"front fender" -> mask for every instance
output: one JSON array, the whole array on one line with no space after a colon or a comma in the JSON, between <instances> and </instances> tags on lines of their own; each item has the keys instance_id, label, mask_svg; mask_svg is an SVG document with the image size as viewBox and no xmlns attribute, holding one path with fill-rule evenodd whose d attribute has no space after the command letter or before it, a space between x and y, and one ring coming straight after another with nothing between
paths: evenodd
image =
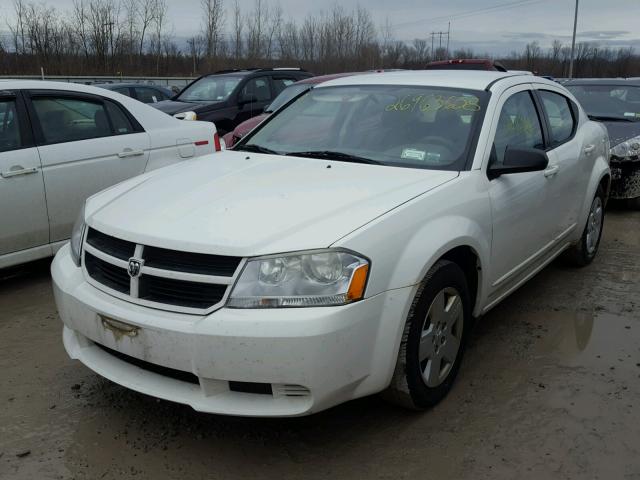
<instances>
[{"instance_id":1,"label":"front fender","mask_svg":"<svg viewBox=\"0 0 640 480\"><path fill-rule=\"evenodd\" d=\"M477 254L481 269L490 262L492 228L490 200L486 188L486 182L482 183L479 172L465 172L461 177L443 186L401 206L382 216L346 237L336 244L361 253L372 259L371 271L366 296L376 295L384 291L416 285L423 279L429 269L445 254L456 247L469 247ZM477 300L484 298L485 286L482 278L479 278Z\"/></svg>"}]
</instances>

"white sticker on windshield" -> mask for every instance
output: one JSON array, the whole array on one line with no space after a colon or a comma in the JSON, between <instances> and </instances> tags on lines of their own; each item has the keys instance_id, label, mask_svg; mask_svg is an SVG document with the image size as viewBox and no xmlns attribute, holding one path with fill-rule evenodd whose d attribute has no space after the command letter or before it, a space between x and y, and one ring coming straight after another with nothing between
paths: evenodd
<instances>
[{"instance_id":1,"label":"white sticker on windshield","mask_svg":"<svg viewBox=\"0 0 640 480\"><path fill-rule=\"evenodd\" d=\"M626 117L635 117L638 115L634 112L625 112L624 115Z\"/></svg>"},{"instance_id":2,"label":"white sticker on windshield","mask_svg":"<svg viewBox=\"0 0 640 480\"><path fill-rule=\"evenodd\" d=\"M417 160L422 161L425 159L426 153L425 151L418 150L410 148L406 148L402 150L401 158L406 159Z\"/></svg>"}]
</instances>

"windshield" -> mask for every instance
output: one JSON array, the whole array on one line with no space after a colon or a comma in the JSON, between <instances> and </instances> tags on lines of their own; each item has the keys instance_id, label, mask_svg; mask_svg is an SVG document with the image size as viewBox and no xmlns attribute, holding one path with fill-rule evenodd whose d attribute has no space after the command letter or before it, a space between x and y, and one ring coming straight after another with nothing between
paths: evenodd
<instances>
[{"instance_id":1,"label":"windshield","mask_svg":"<svg viewBox=\"0 0 640 480\"><path fill-rule=\"evenodd\" d=\"M264 111L270 113L280 108L291 100L296 96L309 89L313 86L309 84L292 84L283 90L275 99Z\"/></svg>"},{"instance_id":2,"label":"windshield","mask_svg":"<svg viewBox=\"0 0 640 480\"><path fill-rule=\"evenodd\" d=\"M239 76L233 76L219 75L217 76L209 76L201 78L183 90L177 98L177 100L185 102L218 102L226 100L243 78Z\"/></svg>"},{"instance_id":3,"label":"windshield","mask_svg":"<svg viewBox=\"0 0 640 480\"><path fill-rule=\"evenodd\" d=\"M485 92L444 88L388 85L327 87L312 89L275 115L236 149L317 158L429 169L460 170L464 168L468 148L474 132L474 126L484 114Z\"/></svg>"},{"instance_id":4,"label":"windshield","mask_svg":"<svg viewBox=\"0 0 640 480\"><path fill-rule=\"evenodd\" d=\"M600 117L613 120L617 119L629 121L640 121L640 86L610 85L571 85L567 87L574 95L586 111L588 115L595 118Z\"/></svg>"}]
</instances>

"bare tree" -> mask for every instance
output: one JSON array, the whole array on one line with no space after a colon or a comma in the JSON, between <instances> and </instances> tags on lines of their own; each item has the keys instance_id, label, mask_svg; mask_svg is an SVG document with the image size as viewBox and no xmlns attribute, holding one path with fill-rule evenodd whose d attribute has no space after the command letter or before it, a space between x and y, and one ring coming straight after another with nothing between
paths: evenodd
<instances>
[{"instance_id":1,"label":"bare tree","mask_svg":"<svg viewBox=\"0 0 640 480\"><path fill-rule=\"evenodd\" d=\"M155 0L153 7L154 14L153 19L153 38L152 43L154 47L153 49L156 59L156 75L159 75L160 71L160 60L162 55L164 30L166 26L167 8L166 0Z\"/></svg>"},{"instance_id":2,"label":"bare tree","mask_svg":"<svg viewBox=\"0 0 640 480\"><path fill-rule=\"evenodd\" d=\"M203 29L202 34L205 39L206 45L206 55L210 58L214 58L218 56L221 41L223 37L223 30L225 19L225 12L222 0L201 0L201 7L203 15Z\"/></svg>"},{"instance_id":3,"label":"bare tree","mask_svg":"<svg viewBox=\"0 0 640 480\"><path fill-rule=\"evenodd\" d=\"M138 55L142 57L144 50L145 35L154 22L156 13L155 8L158 0L139 0L138 8L138 12L140 27Z\"/></svg>"},{"instance_id":4,"label":"bare tree","mask_svg":"<svg viewBox=\"0 0 640 480\"><path fill-rule=\"evenodd\" d=\"M195 36L190 38L187 41L190 56L191 56L193 64L192 69L192 76L199 70L199 63L201 59L205 49L206 40L200 35Z\"/></svg>"},{"instance_id":5,"label":"bare tree","mask_svg":"<svg viewBox=\"0 0 640 480\"><path fill-rule=\"evenodd\" d=\"M237 68L249 65L273 65L277 63L296 63L317 73L360 70L375 68L420 68L430 60L446 54L444 49L432 52L425 37L410 42L395 40L393 27L388 21L378 29L374 27L369 10L359 6L351 10L337 4L326 11L309 15L301 21L287 19L277 0L253 0L252 8L240 8L242 0L228 2L231 21L225 26L223 0L200 0L204 10L202 32L192 34L184 46L175 43L167 0L75 0L67 10L45 4L40 0L13 0L12 17L0 20L6 22L9 32L6 42L0 46L0 72L7 74L37 73L42 66L49 72L64 74L84 74L117 73L144 75L166 73L179 75L217 68ZM575 71L578 76L640 76L640 56L632 49L582 42L577 45ZM509 68L533 70L557 76L565 74L570 54L570 47L557 40L545 48L534 42L502 59ZM483 56L463 47L453 51L453 58ZM210 63L202 61L208 55Z\"/></svg>"},{"instance_id":6,"label":"bare tree","mask_svg":"<svg viewBox=\"0 0 640 480\"><path fill-rule=\"evenodd\" d=\"M261 58L264 50L263 42L264 38L265 20L268 10L263 0L255 0L253 13L246 18L247 31L245 44L246 44L247 59L250 61L254 61Z\"/></svg>"}]
</instances>

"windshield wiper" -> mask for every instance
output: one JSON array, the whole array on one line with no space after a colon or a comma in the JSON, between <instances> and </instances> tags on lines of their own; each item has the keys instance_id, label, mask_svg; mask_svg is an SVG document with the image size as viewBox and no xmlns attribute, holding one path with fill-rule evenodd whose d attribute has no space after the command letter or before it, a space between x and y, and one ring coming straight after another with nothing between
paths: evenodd
<instances>
[{"instance_id":1,"label":"windshield wiper","mask_svg":"<svg viewBox=\"0 0 640 480\"><path fill-rule=\"evenodd\" d=\"M288 156L295 156L313 158L342 161L347 162L367 164L382 165L382 162L342 152L334 151L323 150L319 151L308 151L292 152L285 154Z\"/></svg>"},{"instance_id":2,"label":"windshield wiper","mask_svg":"<svg viewBox=\"0 0 640 480\"><path fill-rule=\"evenodd\" d=\"M279 154L279 152L254 144L247 144L243 145L238 145L233 148L234 151L244 151L257 153L270 154Z\"/></svg>"},{"instance_id":3,"label":"windshield wiper","mask_svg":"<svg viewBox=\"0 0 640 480\"><path fill-rule=\"evenodd\" d=\"M630 118L621 117L617 116L608 116L592 115L588 115L588 116L591 120L600 121L608 121L629 122L634 122L637 121Z\"/></svg>"}]
</instances>

